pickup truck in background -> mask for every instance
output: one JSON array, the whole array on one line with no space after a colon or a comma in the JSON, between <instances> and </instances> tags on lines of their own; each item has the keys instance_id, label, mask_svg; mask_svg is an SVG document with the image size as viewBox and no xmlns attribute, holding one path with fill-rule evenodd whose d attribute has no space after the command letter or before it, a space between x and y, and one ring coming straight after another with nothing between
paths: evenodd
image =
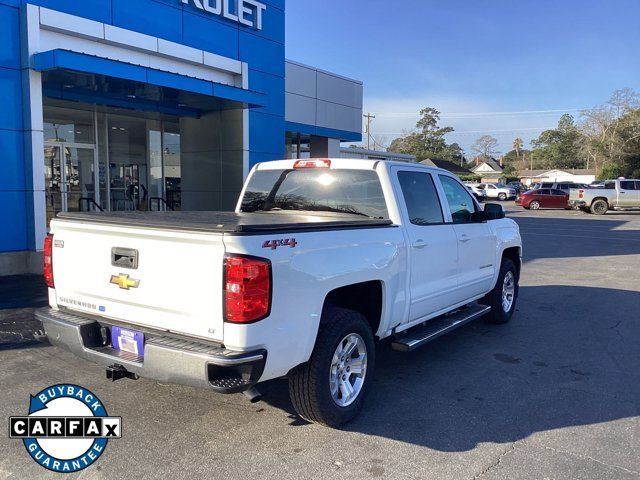
<instances>
[{"instance_id":1,"label":"pickup truck in background","mask_svg":"<svg viewBox=\"0 0 640 480\"><path fill-rule=\"evenodd\" d=\"M477 185L477 187L484 190L488 199L497 199L501 201L509 200L517 198L517 189L501 184L486 183Z\"/></svg>"},{"instance_id":2,"label":"pickup truck in background","mask_svg":"<svg viewBox=\"0 0 640 480\"><path fill-rule=\"evenodd\" d=\"M570 189L569 202L570 207L598 215L604 215L610 210L640 209L640 180L617 179L605 181L603 188L590 188Z\"/></svg>"},{"instance_id":3,"label":"pickup truck in background","mask_svg":"<svg viewBox=\"0 0 640 480\"><path fill-rule=\"evenodd\" d=\"M49 288L50 307L37 311L49 341L105 368L108 379L144 377L228 393L243 392L253 400L259 399L256 383L288 376L291 402L302 418L337 428L358 414L373 378L378 340L388 339L392 349L408 352L478 317L499 325L510 320L517 302L522 249L518 225L504 215L501 205L487 204L483 210L460 180L445 170L403 163L344 159L267 161L252 168L234 212L167 212L61 213L53 221L45 245L45 279Z\"/></svg>"}]
</instances>

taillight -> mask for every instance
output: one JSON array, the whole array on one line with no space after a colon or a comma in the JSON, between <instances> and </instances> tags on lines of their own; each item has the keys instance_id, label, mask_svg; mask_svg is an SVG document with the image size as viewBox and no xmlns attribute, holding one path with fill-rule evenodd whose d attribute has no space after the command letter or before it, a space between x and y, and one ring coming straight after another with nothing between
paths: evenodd
<instances>
[{"instance_id":1,"label":"taillight","mask_svg":"<svg viewBox=\"0 0 640 480\"><path fill-rule=\"evenodd\" d=\"M43 273L46 285L51 288L54 288L53 260L52 256L53 238L53 234L48 234L44 241L43 264Z\"/></svg>"},{"instance_id":2,"label":"taillight","mask_svg":"<svg viewBox=\"0 0 640 480\"><path fill-rule=\"evenodd\" d=\"M299 160L294 163L294 169L309 168L331 168L331 160L325 159L312 159L310 160Z\"/></svg>"},{"instance_id":3,"label":"taillight","mask_svg":"<svg viewBox=\"0 0 640 480\"><path fill-rule=\"evenodd\" d=\"M271 303L271 264L269 260L237 255L231 255L225 258L224 269L224 317L227 322L236 323L250 323L258 321L269 315Z\"/></svg>"},{"instance_id":4,"label":"taillight","mask_svg":"<svg viewBox=\"0 0 640 480\"><path fill-rule=\"evenodd\" d=\"M578 198L581 199L584 197L584 190L582 189L579 190Z\"/></svg>"}]
</instances>

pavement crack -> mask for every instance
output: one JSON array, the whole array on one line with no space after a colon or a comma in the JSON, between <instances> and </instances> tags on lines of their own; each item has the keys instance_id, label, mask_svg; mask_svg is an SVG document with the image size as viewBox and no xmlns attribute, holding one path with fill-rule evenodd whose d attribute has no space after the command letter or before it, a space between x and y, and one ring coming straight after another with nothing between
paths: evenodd
<instances>
[{"instance_id":1,"label":"pavement crack","mask_svg":"<svg viewBox=\"0 0 640 480\"><path fill-rule=\"evenodd\" d=\"M564 454L572 457L577 458L584 460L588 460L610 468L620 470L640 477L640 472L628 469L624 467L607 463L587 455L576 454L576 453L560 450L544 445L543 446L544 448L551 451L555 453Z\"/></svg>"},{"instance_id":2,"label":"pavement crack","mask_svg":"<svg viewBox=\"0 0 640 480\"><path fill-rule=\"evenodd\" d=\"M474 475L473 480L477 480L496 467L500 466L505 456L506 456L515 451L516 447L516 442L513 442L509 447L509 448L502 452L495 461L478 473Z\"/></svg>"}]
</instances>

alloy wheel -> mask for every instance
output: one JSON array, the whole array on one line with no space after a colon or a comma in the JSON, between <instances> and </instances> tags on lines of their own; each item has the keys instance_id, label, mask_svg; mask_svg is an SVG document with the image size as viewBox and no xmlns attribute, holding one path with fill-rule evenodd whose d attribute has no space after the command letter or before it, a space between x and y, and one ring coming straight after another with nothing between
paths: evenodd
<instances>
[{"instance_id":1,"label":"alloy wheel","mask_svg":"<svg viewBox=\"0 0 640 480\"><path fill-rule=\"evenodd\" d=\"M329 381L331 394L334 402L341 407L346 407L353 403L361 393L367 371L367 354L366 345L361 336L355 333L351 333L344 337L339 343L332 358Z\"/></svg>"}]
</instances>

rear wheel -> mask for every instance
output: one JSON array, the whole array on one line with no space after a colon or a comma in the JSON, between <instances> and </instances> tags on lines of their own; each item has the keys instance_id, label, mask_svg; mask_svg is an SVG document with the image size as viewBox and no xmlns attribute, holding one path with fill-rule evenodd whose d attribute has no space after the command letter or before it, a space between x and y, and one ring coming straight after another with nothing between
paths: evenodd
<instances>
[{"instance_id":1,"label":"rear wheel","mask_svg":"<svg viewBox=\"0 0 640 480\"><path fill-rule=\"evenodd\" d=\"M609 208L607 201L606 201L602 199L598 199L593 202L591 206L591 211L593 214L600 215L605 215Z\"/></svg>"},{"instance_id":2,"label":"rear wheel","mask_svg":"<svg viewBox=\"0 0 640 480\"><path fill-rule=\"evenodd\" d=\"M529 205L530 209L535 210L539 210L541 205L540 204L538 201L532 201Z\"/></svg>"},{"instance_id":3,"label":"rear wheel","mask_svg":"<svg viewBox=\"0 0 640 480\"><path fill-rule=\"evenodd\" d=\"M508 322L514 313L519 291L519 281L517 269L513 261L508 258L503 258L497 282L494 288L482 301L482 303L491 306L491 310L484 319L489 323L496 324L503 324Z\"/></svg>"},{"instance_id":4,"label":"rear wheel","mask_svg":"<svg viewBox=\"0 0 640 480\"><path fill-rule=\"evenodd\" d=\"M335 309L321 326L313 353L309 362L297 368L289 375L289 391L292 404L299 415L306 420L323 424L330 427L337 428L353 419L361 409L372 379L375 359L374 338L366 318L358 312L344 309Z\"/></svg>"}]
</instances>

